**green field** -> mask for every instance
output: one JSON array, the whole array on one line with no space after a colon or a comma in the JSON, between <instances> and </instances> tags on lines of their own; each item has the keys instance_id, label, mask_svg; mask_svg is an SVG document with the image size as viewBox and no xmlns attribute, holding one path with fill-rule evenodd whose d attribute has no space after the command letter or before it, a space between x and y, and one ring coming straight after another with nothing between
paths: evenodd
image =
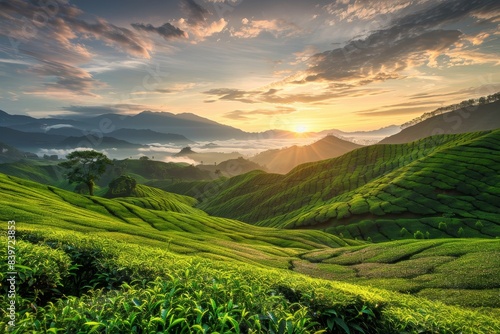
<instances>
[{"instance_id":1,"label":"green field","mask_svg":"<svg viewBox=\"0 0 500 334\"><path fill-rule=\"evenodd\" d=\"M376 241L413 238L419 230L425 238L472 237L493 238L500 235L500 153L500 131L453 135L438 135L407 144L389 145L377 145L361 148L337 158L301 165L285 175L271 174L257 171L238 176L225 181L179 183L165 189L196 197L202 202L198 207L211 214L236 219L256 225L291 229L300 228L320 229L341 236Z\"/></svg>"},{"instance_id":2,"label":"green field","mask_svg":"<svg viewBox=\"0 0 500 334\"><path fill-rule=\"evenodd\" d=\"M135 190L132 197L110 199L80 195L54 187L0 174L0 219L4 221L15 219L17 228L18 294L18 315L15 333L75 332L118 333L170 332L181 333L395 333L403 332L492 333L500 331L500 283L500 240L460 239L412 240L373 244L342 238L316 230L281 230L250 225L230 219L213 217L194 207L196 199L140 185ZM2 285L1 309L6 310L6 285ZM5 327L7 319L4 312L1 327ZM2 248L6 250L6 238L2 238ZM2 263L2 273L6 272L6 264Z\"/></svg>"}]
</instances>

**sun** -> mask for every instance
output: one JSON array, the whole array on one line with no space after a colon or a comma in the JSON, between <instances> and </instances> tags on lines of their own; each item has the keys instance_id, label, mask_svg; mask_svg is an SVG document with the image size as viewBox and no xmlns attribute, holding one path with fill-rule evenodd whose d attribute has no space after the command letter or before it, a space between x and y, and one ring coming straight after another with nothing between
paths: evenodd
<instances>
[{"instance_id":1,"label":"sun","mask_svg":"<svg viewBox=\"0 0 500 334\"><path fill-rule=\"evenodd\" d=\"M298 133L303 133L307 131L307 127L306 126L302 124L299 124L295 126L295 132Z\"/></svg>"}]
</instances>

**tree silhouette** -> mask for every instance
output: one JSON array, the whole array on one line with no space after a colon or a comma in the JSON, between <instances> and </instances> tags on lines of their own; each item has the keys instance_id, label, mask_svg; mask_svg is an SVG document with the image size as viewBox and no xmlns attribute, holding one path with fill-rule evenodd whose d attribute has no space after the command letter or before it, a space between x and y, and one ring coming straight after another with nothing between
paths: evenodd
<instances>
[{"instance_id":1,"label":"tree silhouette","mask_svg":"<svg viewBox=\"0 0 500 334\"><path fill-rule=\"evenodd\" d=\"M89 194L93 197L95 181L105 172L107 165L111 165L113 163L104 154L91 150L85 151L74 151L66 156L68 160L58 164L62 167L68 169L66 175L70 183L82 183L86 184L89 190Z\"/></svg>"}]
</instances>

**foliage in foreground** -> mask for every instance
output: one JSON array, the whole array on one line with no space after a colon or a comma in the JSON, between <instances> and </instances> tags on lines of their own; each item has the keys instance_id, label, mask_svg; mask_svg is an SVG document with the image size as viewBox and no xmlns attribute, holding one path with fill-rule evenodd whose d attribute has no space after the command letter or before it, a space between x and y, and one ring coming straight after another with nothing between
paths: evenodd
<instances>
[{"instance_id":1,"label":"foliage in foreground","mask_svg":"<svg viewBox=\"0 0 500 334\"><path fill-rule=\"evenodd\" d=\"M162 249L102 239L97 234L85 235L74 232L37 232L21 229L18 236L24 240L19 242L20 288L18 321L14 333L70 332L75 333L155 333L159 332L182 333L412 333L422 332L433 333L491 333L500 331L500 321L493 317L397 293L311 278L285 270L260 268L240 263L214 261L201 258L176 255ZM6 301L3 297L0 307L5 311ZM5 313L0 327L5 328ZM52 276L55 267L60 274ZM39 289L38 295L28 293Z\"/></svg>"}]
</instances>

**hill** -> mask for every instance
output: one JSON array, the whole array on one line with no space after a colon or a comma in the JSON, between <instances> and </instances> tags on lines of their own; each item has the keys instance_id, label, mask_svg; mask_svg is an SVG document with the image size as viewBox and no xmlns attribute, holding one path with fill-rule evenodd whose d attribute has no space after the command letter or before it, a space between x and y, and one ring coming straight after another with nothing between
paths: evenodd
<instances>
[{"instance_id":1,"label":"hill","mask_svg":"<svg viewBox=\"0 0 500 334\"><path fill-rule=\"evenodd\" d=\"M230 159L222 162L216 165L210 165L206 164L202 165L197 165L198 168L202 170L210 171L215 179L220 176L230 177L243 174L255 170L265 170L264 167L242 157L235 159Z\"/></svg>"},{"instance_id":2,"label":"hill","mask_svg":"<svg viewBox=\"0 0 500 334\"><path fill-rule=\"evenodd\" d=\"M375 144L379 142L383 139L392 135L399 133L401 130L400 126L395 125L391 125L379 129L368 131L353 131L349 132L343 131L336 129L325 130L316 134L320 136L332 135L342 139L362 145L370 145Z\"/></svg>"},{"instance_id":3,"label":"hill","mask_svg":"<svg viewBox=\"0 0 500 334\"><path fill-rule=\"evenodd\" d=\"M93 134L89 134L85 136L73 137L43 133L31 132L24 132L5 127L0 127L0 141L12 146L22 149L29 150L38 150L44 148L49 149L62 148L66 149L70 148L83 147L96 148L94 147L105 148L140 148L142 145L135 144L122 140L111 137L104 136Z\"/></svg>"},{"instance_id":4,"label":"hill","mask_svg":"<svg viewBox=\"0 0 500 334\"><path fill-rule=\"evenodd\" d=\"M18 161L18 160L30 158L31 159L37 159L38 157L36 154L28 152L24 152L17 149L16 148L6 144L0 142L0 163L4 163Z\"/></svg>"},{"instance_id":5,"label":"hill","mask_svg":"<svg viewBox=\"0 0 500 334\"><path fill-rule=\"evenodd\" d=\"M441 134L455 134L479 131L494 130L500 128L500 100L496 102L474 106L460 108L450 112L434 116L407 128L396 134L386 138L379 142L382 144L393 144L406 143L427 137L432 135Z\"/></svg>"},{"instance_id":6,"label":"hill","mask_svg":"<svg viewBox=\"0 0 500 334\"><path fill-rule=\"evenodd\" d=\"M59 145L66 137L57 135L52 135L43 133L39 133L25 132L16 130L6 127L0 127L0 141L16 148L26 150L36 150L40 148L44 148L55 147Z\"/></svg>"},{"instance_id":7,"label":"hill","mask_svg":"<svg viewBox=\"0 0 500 334\"><path fill-rule=\"evenodd\" d=\"M472 240L407 241L390 244L365 245L316 231L280 230L250 226L234 220L212 217L193 207L194 199L140 186L134 197L110 199L82 196L59 189L0 174L0 219L8 221L16 217L16 255L19 275L16 311L24 315L16 320L16 333L59 330L120 333L144 331L153 332L258 332L265 333L356 332L371 333L422 332L497 332L500 328L497 309L479 307L498 307L498 257L490 256L498 253L500 241ZM386 286L397 282L400 287L415 274L426 288L418 292L436 297L452 292L447 302L480 308L467 309L380 289L308 277L296 272L305 272L312 276L350 277L353 269L360 272L359 280L385 281ZM5 279L7 264L2 262L1 279ZM468 304L475 297L486 297L480 303ZM1 298L0 307L7 310L7 298ZM420 273L435 269L430 278ZM7 322L3 316L0 326L3 330ZM0 242L3 248L8 246L4 237ZM469 289L465 299L461 289Z\"/></svg>"},{"instance_id":8,"label":"hill","mask_svg":"<svg viewBox=\"0 0 500 334\"><path fill-rule=\"evenodd\" d=\"M105 135L115 138L128 141L135 143L142 144L158 143L163 144L173 143L181 145L182 144L190 144L194 142L182 135L170 133L162 133L146 129L138 130L140 129L128 129L124 128L113 131Z\"/></svg>"},{"instance_id":9,"label":"hill","mask_svg":"<svg viewBox=\"0 0 500 334\"><path fill-rule=\"evenodd\" d=\"M207 258L221 259L226 258L238 259L255 263L270 264L286 268L290 257L306 250L328 247L336 247L354 243L319 231L288 231L250 226L241 222L223 218L211 217L202 211L191 206L197 201L192 198L169 193L142 185L137 189L136 197L108 199L99 197L84 196L54 187L45 185L6 175L0 173L0 219L7 220L14 216L20 227L38 230L48 229L87 232L96 232L111 239L122 240L126 234L131 241L135 236L135 243L163 247L171 239L170 249L181 254L202 252ZM290 247L286 252L279 247Z\"/></svg>"},{"instance_id":10,"label":"hill","mask_svg":"<svg viewBox=\"0 0 500 334\"><path fill-rule=\"evenodd\" d=\"M103 120L107 119L111 120L114 128L117 129L127 128L132 129L147 129L162 133L173 133L180 134L194 140L205 140L241 138L247 138L247 133L235 128L215 122L205 118L190 113L175 114L167 112L157 112L145 111L136 115L130 116L111 114L106 114L86 120L94 126L98 126Z\"/></svg>"},{"instance_id":11,"label":"hill","mask_svg":"<svg viewBox=\"0 0 500 334\"><path fill-rule=\"evenodd\" d=\"M466 236L496 237L500 232L500 210L498 206L500 190L500 130L491 132L482 132L454 135L438 135L407 144L393 145L376 145L355 150L337 158L301 165L285 175L269 174L259 171L253 172L222 181L177 184L167 189L196 197L202 201L199 207L210 214L232 218L259 225L286 228L311 228L325 230L336 234L376 241L421 237L418 231L431 238Z\"/></svg>"},{"instance_id":12,"label":"hill","mask_svg":"<svg viewBox=\"0 0 500 334\"><path fill-rule=\"evenodd\" d=\"M103 136L89 134L85 136L73 137L69 137L64 139L59 143L52 147L71 148L75 148L84 147L93 149L97 147L100 149L112 148L121 149L134 149L143 147L143 145L138 144L134 144L130 142L123 140L117 139L113 137Z\"/></svg>"},{"instance_id":13,"label":"hill","mask_svg":"<svg viewBox=\"0 0 500 334\"><path fill-rule=\"evenodd\" d=\"M271 150L265 151L254 156L250 160L264 167L271 172L284 174L288 172L298 165L308 162L312 162L322 160L339 156L362 146L338 138L334 136L326 136L326 137L310 145L304 146L293 146L288 148Z\"/></svg>"},{"instance_id":14,"label":"hill","mask_svg":"<svg viewBox=\"0 0 500 334\"><path fill-rule=\"evenodd\" d=\"M102 190L97 193L103 193L109 182L124 174L132 176L141 183L155 183L171 185L173 183L182 181L209 180L214 179L211 173L190 165L179 163L166 163L161 161L149 160L140 160L126 159L124 160L114 160L113 165L109 167L103 175L96 183ZM75 187L69 184L64 176L64 170L57 165L58 161L51 162L46 160L41 160L36 161L23 159L23 160L7 163L0 164L0 173L2 173L49 185L60 187L69 190Z\"/></svg>"}]
</instances>

